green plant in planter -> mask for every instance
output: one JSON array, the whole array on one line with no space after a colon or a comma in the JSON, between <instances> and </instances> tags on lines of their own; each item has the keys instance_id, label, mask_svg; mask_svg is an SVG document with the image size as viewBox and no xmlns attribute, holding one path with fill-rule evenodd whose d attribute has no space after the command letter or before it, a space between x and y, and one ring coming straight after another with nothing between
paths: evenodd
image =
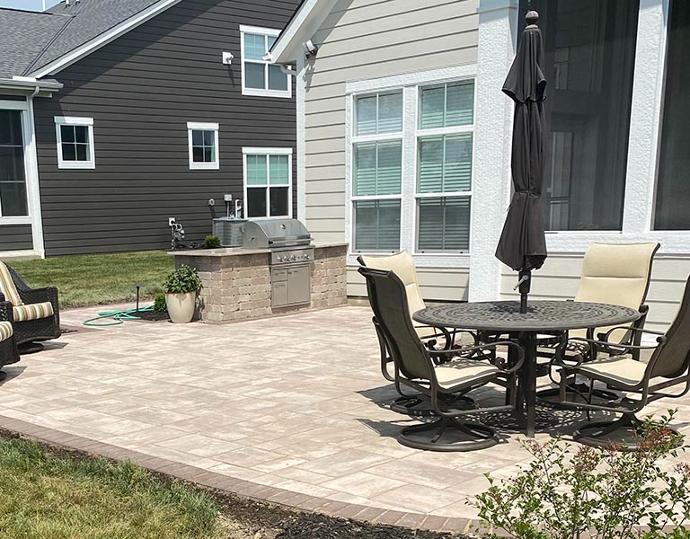
<instances>
[{"instance_id":1,"label":"green plant in planter","mask_svg":"<svg viewBox=\"0 0 690 539\"><path fill-rule=\"evenodd\" d=\"M643 426L643 439L638 450L629 452L617 451L615 445L605 449L571 445L557 439L541 443L534 440L522 441L523 445L533 458L530 464L519 471L515 477L497 482L488 476L490 487L472 502L483 521L519 539L575 539L585 536L595 539L654 539L658 538L687 539L690 535L686 527L690 521L690 464L680 461L682 438L668 428L675 412L671 411L656 424L647 418ZM641 522L647 529L637 529Z\"/></svg>"},{"instance_id":2,"label":"green plant in planter","mask_svg":"<svg viewBox=\"0 0 690 539\"><path fill-rule=\"evenodd\" d=\"M165 292L169 294L183 294L200 291L202 283L198 275L198 269L182 264L168 275L163 285Z\"/></svg>"},{"instance_id":3,"label":"green plant in planter","mask_svg":"<svg viewBox=\"0 0 690 539\"><path fill-rule=\"evenodd\" d=\"M160 313L167 312L167 307L164 294L157 294L154 299L153 310Z\"/></svg>"},{"instance_id":4,"label":"green plant in planter","mask_svg":"<svg viewBox=\"0 0 690 539\"><path fill-rule=\"evenodd\" d=\"M219 238L217 236L213 235L207 235L204 240L204 248L209 249L221 248L221 243Z\"/></svg>"}]
</instances>

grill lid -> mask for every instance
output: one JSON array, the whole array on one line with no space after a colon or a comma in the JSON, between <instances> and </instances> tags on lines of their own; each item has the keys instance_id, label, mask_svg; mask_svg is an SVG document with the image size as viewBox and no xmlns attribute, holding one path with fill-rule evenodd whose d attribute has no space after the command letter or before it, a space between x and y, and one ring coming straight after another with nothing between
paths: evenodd
<instances>
[{"instance_id":1,"label":"grill lid","mask_svg":"<svg viewBox=\"0 0 690 539\"><path fill-rule=\"evenodd\" d=\"M296 219L257 219L247 221L244 226L243 243L243 247L250 248L263 248L284 247L294 245L302 246L307 245L311 242L311 236L303 223Z\"/></svg>"}]
</instances>

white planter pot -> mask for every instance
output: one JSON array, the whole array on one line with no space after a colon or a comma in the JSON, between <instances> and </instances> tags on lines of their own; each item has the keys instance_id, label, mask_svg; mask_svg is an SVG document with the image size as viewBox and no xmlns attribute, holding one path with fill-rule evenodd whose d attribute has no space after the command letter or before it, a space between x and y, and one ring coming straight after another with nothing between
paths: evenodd
<instances>
[{"instance_id":1,"label":"white planter pot","mask_svg":"<svg viewBox=\"0 0 690 539\"><path fill-rule=\"evenodd\" d=\"M187 323L191 322L195 311L196 303L196 292L191 292L189 293L165 293L166 303L169 316L172 322L177 323Z\"/></svg>"}]
</instances>

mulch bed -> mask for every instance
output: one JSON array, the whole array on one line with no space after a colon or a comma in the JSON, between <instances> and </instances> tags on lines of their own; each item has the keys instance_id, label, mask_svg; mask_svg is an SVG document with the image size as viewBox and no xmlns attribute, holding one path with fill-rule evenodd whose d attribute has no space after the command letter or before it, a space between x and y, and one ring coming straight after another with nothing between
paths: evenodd
<instances>
[{"instance_id":1,"label":"mulch bed","mask_svg":"<svg viewBox=\"0 0 690 539\"><path fill-rule=\"evenodd\" d=\"M160 321L169 320L168 312L164 311L163 312L157 311L141 311L136 315L140 320L149 321Z\"/></svg>"},{"instance_id":2,"label":"mulch bed","mask_svg":"<svg viewBox=\"0 0 690 539\"><path fill-rule=\"evenodd\" d=\"M257 539L447 539L464 537L458 534L441 533L403 528L399 527L378 525L330 517L321 514L301 512L265 502L254 501L223 492L212 491L212 495L223 508L223 513L226 517L240 522L250 535Z\"/></svg>"}]
</instances>

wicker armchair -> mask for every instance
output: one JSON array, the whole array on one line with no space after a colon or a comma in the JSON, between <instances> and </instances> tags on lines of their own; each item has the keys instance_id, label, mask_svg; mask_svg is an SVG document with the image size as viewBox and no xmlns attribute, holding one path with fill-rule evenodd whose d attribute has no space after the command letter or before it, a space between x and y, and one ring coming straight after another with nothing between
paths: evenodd
<instances>
[{"instance_id":1,"label":"wicker armchair","mask_svg":"<svg viewBox=\"0 0 690 539\"><path fill-rule=\"evenodd\" d=\"M361 266L358 271L366 278L372 310L383 357L390 357L394 367L393 382L401 395L403 386L429 398L436 421L404 428L397 439L401 444L415 448L436 451L469 451L489 447L499 442L495 432L491 427L463 418L489 411L493 412L515 410L517 372L524 359L524 352L519 345L511 341L500 341L485 345L434 351L425 347L411 320L404 282L392 271L378 270ZM503 405L480 408L458 409L445 398L460 396L489 383L507 388L511 398ZM515 350L516 360L512 365L496 352L497 347L509 347Z\"/></svg>"},{"instance_id":2,"label":"wicker armchair","mask_svg":"<svg viewBox=\"0 0 690 539\"><path fill-rule=\"evenodd\" d=\"M624 450L636 450L639 445L639 433L642 422L635 415L649 403L662 398L679 398L687 394L690 389L690 277L687 282L679 312L666 334L649 330L633 329L640 334L647 333L656 337L657 346L622 344L610 337L622 328L611 328L597 340L585 338L571 339L589 348L586 362L582 355L575 365L560 361L560 396L563 406L590 411L603 411L622 415L618 420L590 423L580 428L574 436L577 441L589 445L604 447L611 445ZM577 401L571 391L567 390L575 376L586 377L589 381L584 403ZM618 399L595 403L595 382L604 385L607 389L617 391ZM650 359L647 363L635 359L632 352L638 352L646 349L653 350ZM668 392L668 388L675 388L675 392Z\"/></svg>"},{"instance_id":3,"label":"wicker armchair","mask_svg":"<svg viewBox=\"0 0 690 539\"><path fill-rule=\"evenodd\" d=\"M12 306L12 321L16 343L20 345L31 342L55 339L61 336L58 297L58 290L54 287L35 289L30 288L20 276L10 267L0 261L0 301L8 301Z\"/></svg>"},{"instance_id":4,"label":"wicker armchair","mask_svg":"<svg viewBox=\"0 0 690 539\"><path fill-rule=\"evenodd\" d=\"M0 368L18 362L20 358L17 350L16 343L12 326L12 304L8 302L0 302ZM0 370L0 382L6 378L6 373Z\"/></svg>"}]
</instances>

